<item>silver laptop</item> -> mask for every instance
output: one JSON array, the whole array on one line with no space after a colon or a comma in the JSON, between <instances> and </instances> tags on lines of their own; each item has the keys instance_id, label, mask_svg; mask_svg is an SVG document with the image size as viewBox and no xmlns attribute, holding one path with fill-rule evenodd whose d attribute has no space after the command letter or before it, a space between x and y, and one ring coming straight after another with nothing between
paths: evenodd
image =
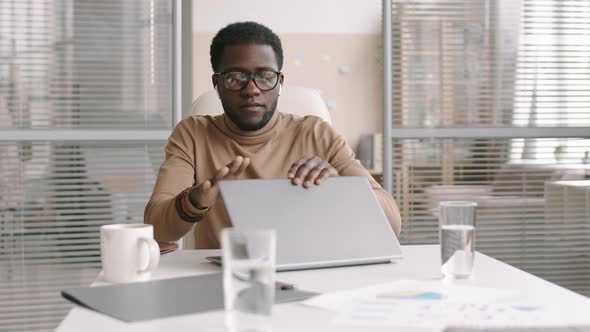
<instances>
[{"instance_id":1,"label":"silver laptop","mask_svg":"<svg viewBox=\"0 0 590 332\"><path fill-rule=\"evenodd\" d=\"M221 193L231 220L236 229L255 229L268 228L275 229L277 234L277 267L278 271L378 263L388 263L402 256L400 245L385 215L377 201L366 177L333 177L319 185L306 189L301 186L294 185L286 179L226 180L219 183Z\"/></svg>"}]
</instances>

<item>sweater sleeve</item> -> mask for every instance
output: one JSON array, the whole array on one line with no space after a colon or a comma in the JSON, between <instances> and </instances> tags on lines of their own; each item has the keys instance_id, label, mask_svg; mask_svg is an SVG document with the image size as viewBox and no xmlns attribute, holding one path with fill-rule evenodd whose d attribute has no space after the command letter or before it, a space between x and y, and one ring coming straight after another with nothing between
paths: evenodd
<instances>
[{"instance_id":1,"label":"sweater sleeve","mask_svg":"<svg viewBox=\"0 0 590 332\"><path fill-rule=\"evenodd\" d=\"M327 160L338 172L342 176L365 176L369 179L369 183L373 190L375 196L389 221L390 224L396 235L399 235L401 228L401 216L397 204L392 196L382 188L376 180L371 175L360 163L356 158L354 152L346 142L342 135L338 134L329 124L322 122L316 126L316 137L322 137L320 140L328 147L327 154Z\"/></svg>"},{"instance_id":2,"label":"sweater sleeve","mask_svg":"<svg viewBox=\"0 0 590 332\"><path fill-rule=\"evenodd\" d=\"M178 207L182 208L184 214L197 219L207 212L206 210L199 210L188 201L188 195L182 195L182 191L194 185L195 173L195 144L194 139L190 133L189 118L184 120L176 126L171 135L165 148L165 160L161 167L150 199L144 211L144 223L154 225L154 236L156 240L166 242L177 241L193 228L194 223L183 220L177 211ZM181 199L177 204L176 199Z\"/></svg>"}]
</instances>

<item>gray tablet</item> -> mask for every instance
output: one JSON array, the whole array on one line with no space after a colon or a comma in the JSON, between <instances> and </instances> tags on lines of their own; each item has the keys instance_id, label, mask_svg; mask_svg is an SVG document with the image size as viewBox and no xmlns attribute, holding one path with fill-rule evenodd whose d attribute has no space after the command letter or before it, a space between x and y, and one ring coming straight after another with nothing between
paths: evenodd
<instances>
[{"instance_id":1,"label":"gray tablet","mask_svg":"<svg viewBox=\"0 0 590 332\"><path fill-rule=\"evenodd\" d=\"M79 305L105 314L126 322L134 322L223 309L223 292L222 273L211 274L124 284L115 284L104 286L67 289L62 291L62 296L68 300ZM278 282L275 293L275 303L281 303L306 299L318 294L297 289L282 287L282 283Z\"/></svg>"}]
</instances>

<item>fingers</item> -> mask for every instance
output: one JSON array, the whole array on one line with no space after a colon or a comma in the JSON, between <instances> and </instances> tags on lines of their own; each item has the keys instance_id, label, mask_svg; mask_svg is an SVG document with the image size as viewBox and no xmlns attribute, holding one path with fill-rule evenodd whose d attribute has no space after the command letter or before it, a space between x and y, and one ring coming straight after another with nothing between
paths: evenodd
<instances>
[{"instance_id":1,"label":"fingers","mask_svg":"<svg viewBox=\"0 0 590 332\"><path fill-rule=\"evenodd\" d=\"M321 158L317 157L308 157L310 158L305 157L301 159L294 163L288 173L288 174L293 174L291 178L293 183L297 185L301 183L311 170L317 166L321 162Z\"/></svg>"},{"instance_id":2,"label":"fingers","mask_svg":"<svg viewBox=\"0 0 590 332\"><path fill-rule=\"evenodd\" d=\"M250 164L250 158L244 158L242 163L241 165L236 172L235 175L239 175L243 173L247 168Z\"/></svg>"},{"instance_id":3,"label":"fingers","mask_svg":"<svg viewBox=\"0 0 590 332\"><path fill-rule=\"evenodd\" d=\"M231 163L226 166L230 169L226 177L236 176L239 175L245 171L250 164L250 158L239 156L237 156Z\"/></svg>"},{"instance_id":4,"label":"fingers","mask_svg":"<svg viewBox=\"0 0 590 332\"><path fill-rule=\"evenodd\" d=\"M236 173L242 164L244 159L242 156L237 156L234 160L227 165L227 166L229 169L229 170L228 174L232 175Z\"/></svg>"},{"instance_id":5,"label":"fingers","mask_svg":"<svg viewBox=\"0 0 590 332\"><path fill-rule=\"evenodd\" d=\"M189 194L189 200L198 208L205 208L211 206L215 201L217 197L217 193L216 188L213 188L210 180L206 180L195 187Z\"/></svg>"},{"instance_id":6,"label":"fingers","mask_svg":"<svg viewBox=\"0 0 590 332\"><path fill-rule=\"evenodd\" d=\"M303 184L304 188L309 188L313 184L319 185L322 182L328 177L338 175L338 173L328 162L322 161L318 166L311 170L305 178Z\"/></svg>"},{"instance_id":7,"label":"fingers","mask_svg":"<svg viewBox=\"0 0 590 332\"><path fill-rule=\"evenodd\" d=\"M200 186L200 191L205 194L209 192L211 188L211 182L209 180L205 180Z\"/></svg>"},{"instance_id":8,"label":"fingers","mask_svg":"<svg viewBox=\"0 0 590 332\"><path fill-rule=\"evenodd\" d=\"M333 176L337 176L338 172L327 162L316 156L312 157L305 157L294 163L288 171L288 178L290 178L295 185L303 182L303 187L308 188L313 184L317 185L324 181L328 177Z\"/></svg>"},{"instance_id":9,"label":"fingers","mask_svg":"<svg viewBox=\"0 0 590 332\"><path fill-rule=\"evenodd\" d=\"M315 182L319 175L323 172L325 166L323 163L310 170L303 180L303 185L305 188L309 188Z\"/></svg>"},{"instance_id":10,"label":"fingers","mask_svg":"<svg viewBox=\"0 0 590 332\"><path fill-rule=\"evenodd\" d=\"M204 181L195 187L195 189L191 191L190 196L191 201L195 203L197 207L207 207L213 205L218 197L219 189L217 185L219 181L227 178L234 177L244 172L250 164L250 159L238 156L225 166L216 171L215 175L210 179Z\"/></svg>"},{"instance_id":11,"label":"fingers","mask_svg":"<svg viewBox=\"0 0 590 332\"><path fill-rule=\"evenodd\" d=\"M328 168L324 168L316 179L314 183L317 185L321 184L323 181L329 177L333 176L337 176L339 175L336 169L332 167Z\"/></svg>"},{"instance_id":12,"label":"fingers","mask_svg":"<svg viewBox=\"0 0 590 332\"><path fill-rule=\"evenodd\" d=\"M217 183L218 182L223 179L228 175L230 171L230 167L226 166L224 166L224 167L218 170L212 179L210 179L211 183L211 186L215 186Z\"/></svg>"},{"instance_id":13,"label":"fingers","mask_svg":"<svg viewBox=\"0 0 590 332\"><path fill-rule=\"evenodd\" d=\"M204 182L203 182L199 191L200 191L201 195L200 200L196 201L198 202L200 207L207 207L213 205L214 202L217 195L214 188L212 188L212 183L208 180Z\"/></svg>"},{"instance_id":14,"label":"fingers","mask_svg":"<svg viewBox=\"0 0 590 332\"><path fill-rule=\"evenodd\" d=\"M223 179L230 178L237 176L241 174L246 170L250 163L250 158L245 158L241 156L237 156L236 158L229 163L224 167L217 171L213 179L212 186L216 186L217 182Z\"/></svg>"},{"instance_id":15,"label":"fingers","mask_svg":"<svg viewBox=\"0 0 590 332\"><path fill-rule=\"evenodd\" d=\"M288 177L289 179L293 179L293 183L298 184L294 179L300 167L301 166L307 162L309 160L313 158L314 157L304 157L294 163L293 164L288 171Z\"/></svg>"}]
</instances>

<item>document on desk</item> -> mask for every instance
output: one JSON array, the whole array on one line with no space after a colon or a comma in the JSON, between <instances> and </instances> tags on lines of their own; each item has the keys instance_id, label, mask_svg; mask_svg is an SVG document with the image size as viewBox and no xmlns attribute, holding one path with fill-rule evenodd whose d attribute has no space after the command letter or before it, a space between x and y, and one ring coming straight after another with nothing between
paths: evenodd
<instances>
[{"instance_id":1,"label":"document on desk","mask_svg":"<svg viewBox=\"0 0 590 332\"><path fill-rule=\"evenodd\" d=\"M395 327L402 328L407 327L439 330L451 326L499 327L512 326L563 326L565 317L567 322L575 322L586 325L589 321L583 316L557 306L551 307L534 304L506 302L512 292L506 290L455 285L437 282L405 280L354 290L324 294L305 301L304 304L331 310L337 312L333 323L340 324L363 326Z\"/></svg>"},{"instance_id":2,"label":"document on desk","mask_svg":"<svg viewBox=\"0 0 590 332\"><path fill-rule=\"evenodd\" d=\"M435 281L400 280L395 282L380 284L363 288L323 294L307 300L303 302L304 304L330 310L339 312L344 310L357 303L364 303L372 301L385 301L390 302L411 300L455 302L459 302L492 301L509 297L512 293L508 290L463 286L452 284L441 284L441 282Z\"/></svg>"},{"instance_id":3,"label":"document on desk","mask_svg":"<svg viewBox=\"0 0 590 332\"><path fill-rule=\"evenodd\" d=\"M551 326L563 326L576 323L581 325L588 324L588 320L578 320L582 317L570 319L565 311L558 307L549 307L533 304L466 302L425 301L397 301L375 300L377 301L356 303L352 306L338 314L333 323L349 325L393 327L407 327L431 329L440 329L453 326L470 327L528 327Z\"/></svg>"}]
</instances>

